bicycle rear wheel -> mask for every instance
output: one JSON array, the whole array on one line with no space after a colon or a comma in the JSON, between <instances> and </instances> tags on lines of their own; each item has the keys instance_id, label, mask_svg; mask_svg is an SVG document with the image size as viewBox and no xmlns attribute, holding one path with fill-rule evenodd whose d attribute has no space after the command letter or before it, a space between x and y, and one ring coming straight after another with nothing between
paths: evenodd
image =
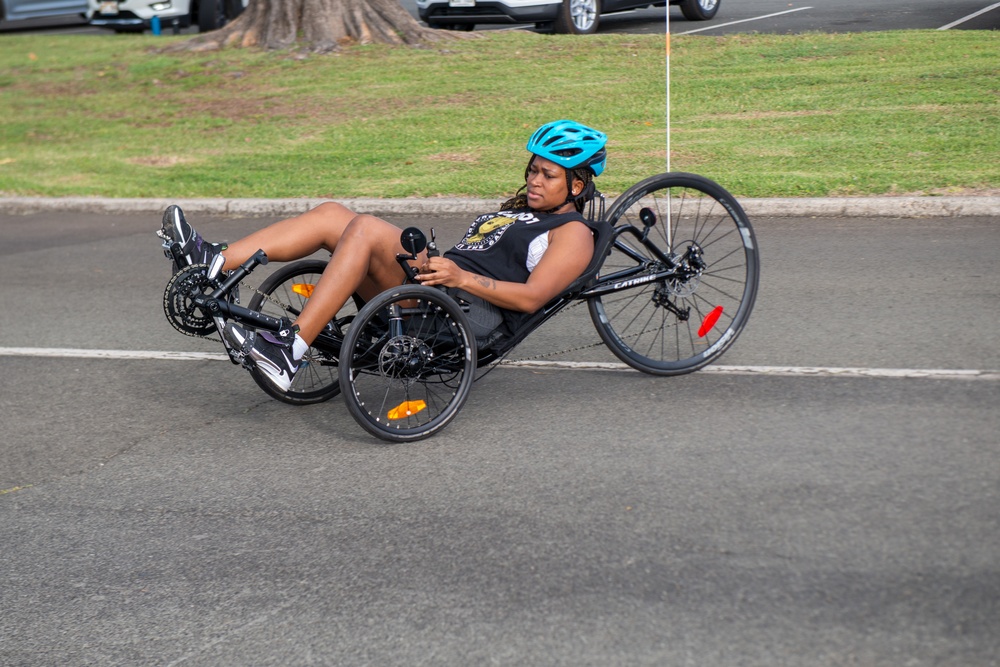
<instances>
[{"instance_id":1,"label":"bicycle rear wheel","mask_svg":"<svg viewBox=\"0 0 1000 667\"><path fill-rule=\"evenodd\" d=\"M357 422L370 433L381 439L397 442L415 441L432 435L446 426L463 406L474 380L476 365L476 343L466 318L457 302L442 290L418 285L408 285L382 293L362 308L344 340L340 361L339 375L348 409Z\"/></svg>"},{"instance_id":2,"label":"bicycle rear wheel","mask_svg":"<svg viewBox=\"0 0 1000 667\"><path fill-rule=\"evenodd\" d=\"M314 345L307 350L288 390L283 393L266 379L256 367L250 369L251 376L261 389L277 400L294 405L304 405L322 402L340 394L338 367L339 348L333 349L320 343L331 335L342 339L344 330L349 326L357 312L358 308L354 300L349 300ZM280 268L263 282L248 304L248 308L277 318L285 317L292 321L300 314L327 264L325 261L308 259L290 263Z\"/></svg>"},{"instance_id":3,"label":"bicycle rear wheel","mask_svg":"<svg viewBox=\"0 0 1000 667\"><path fill-rule=\"evenodd\" d=\"M592 320L603 341L616 356L637 370L658 375L677 375L692 372L714 361L730 347L745 326L755 302L759 278L758 248L750 222L736 199L717 183L701 176L685 173L664 173L639 182L617 199L606 217L615 228L627 223L642 231L645 222L653 222L645 244L630 234L619 235L600 271L600 284L617 284L622 289L587 299Z\"/></svg>"}]
</instances>

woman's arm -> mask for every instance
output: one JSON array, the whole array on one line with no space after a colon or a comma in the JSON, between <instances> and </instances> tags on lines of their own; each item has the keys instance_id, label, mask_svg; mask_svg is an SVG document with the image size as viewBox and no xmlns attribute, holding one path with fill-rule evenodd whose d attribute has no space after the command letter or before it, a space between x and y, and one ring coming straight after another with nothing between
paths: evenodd
<instances>
[{"instance_id":1,"label":"woman's arm","mask_svg":"<svg viewBox=\"0 0 1000 667\"><path fill-rule=\"evenodd\" d=\"M483 299L501 308L523 312L535 312L564 290L580 276L591 260L594 249L593 233L583 222L573 221L560 226L550 231L549 246L525 283L500 281L464 270L452 261L442 257L433 257L425 264L417 278L423 285L441 285L458 288Z\"/></svg>"}]
</instances>

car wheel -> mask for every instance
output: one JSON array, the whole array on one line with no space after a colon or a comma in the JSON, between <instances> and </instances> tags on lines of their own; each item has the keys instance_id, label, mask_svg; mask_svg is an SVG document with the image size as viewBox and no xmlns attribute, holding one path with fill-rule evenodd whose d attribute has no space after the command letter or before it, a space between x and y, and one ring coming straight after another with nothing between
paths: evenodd
<instances>
[{"instance_id":1,"label":"car wheel","mask_svg":"<svg viewBox=\"0 0 1000 667\"><path fill-rule=\"evenodd\" d=\"M694 21L711 19L715 16L719 8L720 0L682 0L680 6L683 16L688 20Z\"/></svg>"},{"instance_id":2,"label":"car wheel","mask_svg":"<svg viewBox=\"0 0 1000 667\"><path fill-rule=\"evenodd\" d=\"M598 26L601 8L601 0L563 0L554 24L555 33L583 35L595 33Z\"/></svg>"},{"instance_id":3,"label":"car wheel","mask_svg":"<svg viewBox=\"0 0 1000 667\"><path fill-rule=\"evenodd\" d=\"M197 21L199 32L204 33L219 29L225 25L226 19L224 8L224 0L200 0L197 12Z\"/></svg>"}]
</instances>

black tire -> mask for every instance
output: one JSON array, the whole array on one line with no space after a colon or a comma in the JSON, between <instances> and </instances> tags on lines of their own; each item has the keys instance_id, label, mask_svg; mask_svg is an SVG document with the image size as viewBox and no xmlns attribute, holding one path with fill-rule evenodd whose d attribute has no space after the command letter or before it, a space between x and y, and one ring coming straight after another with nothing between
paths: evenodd
<instances>
[{"instance_id":1,"label":"black tire","mask_svg":"<svg viewBox=\"0 0 1000 667\"><path fill-rule=\"evenodd\" d=\"M601 0L563 0L554 23L554 32L562 34L571 34L582 35L595 33L598 27L601 10Z\"/></svg>"},{"instance_id":2,"label":"black tire","mask_svg":"<svg viewBox=\"0 0 1000 667\"><path fill-rule=\"evenodd\" d=\"M407 442L429 437L444 428L457 414L464 404L474 380L476 365L475 340L464 314L456 301L439 289L416 285L407 285L381 294L363 307L345 337L340 360L340 381L348 409L357 422L372 435L387 441ZM400 308L401 317L390 323L392 310Z\"/></svg>"},{"instance_id":3,"label":"black tire","mask_svg":"<svg viewBox=\"0 0 1000 667\"><path fill-rule=\"evenodd\" d=\"M683 15L687 20L694 21L708 20L714 17L718 11L721 0L681 0L680 7Z\"/></svg>"},{"instance_id":4,"label":"black tire","mask_svg":"<svg viewBox=\"0 0 1000 667\"><path fill-rule=\"evenodd\" d=\"M279 269L264 281L248 303L248 308L275 317L286 317L292 321L296 318L306 303L311 286L315 285L326 266L326 261L306 259L287 264ZM255 368L249 372L260 388L277 400L294 405L306 405L326 401L340 393L338 366L339 349L319 349L314 346L307 351L289 389L285 392L280 391ZM329 326L338 333L349 327L358 309L356 300L349 300Z\"/></svg>"},{"instance_id":5,"label":"black tire","mask_svg":"<svg viewBox=\"0 0 1000 667\"><path fill-rule=\"evenodd\" d=\"M197 16L197 22L200 33L213 31L221 28L227 23L226 8L227 0L199 0Z\"/></svg>"},{"instance_id":6,"label":"black tire","mask_svg":"<svg viewBox=\"0 0 1000 667\"><path fill-rule=\"evenodd\" d=\"M617 199L606 217L615 228L627 222L642 230L641 216L656 215L656 224L650 229L648 239L666 256L691 268L687 277L649 281L643 278L664 270L667 264L628 233L619 236L600 270L601 283L636 281L633 287L588 299L591 318L601 338L616 356L637 370L658 375L677 375L692 372L714 361L735 341L747 322L756 299L759 277L759 251L750 222L736 199L720 186L707 178L687 173L665 173L641 181ZM703 265L699 267L697 257L699 249Z\"/></svg>"}]
</instances>

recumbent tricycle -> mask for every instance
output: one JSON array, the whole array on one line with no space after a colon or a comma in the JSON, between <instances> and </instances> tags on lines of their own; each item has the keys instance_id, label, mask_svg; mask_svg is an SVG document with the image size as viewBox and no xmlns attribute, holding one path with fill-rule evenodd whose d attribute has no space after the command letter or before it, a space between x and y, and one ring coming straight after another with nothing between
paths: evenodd
<instances>
[{"instance_id":1,"label":"recumbent tricycle","mask_svg":"<svg viewBox=\"0 0 1000 667\"><path fill-rule=\"evenodd\" d=\"M408 228L401 233L405 253L397 257L408 277L405 283L364 303L356 295L311 344L289 390L282 392L265 379L241 351L226 347L233 363L245 365L259 386L276 399L294 405L322 402L342 393L352 417L368 432L385 440L401 442L423 439L441 430L459 413L477 376L501 361L536 328L572 303L585 302L600 338L617 357L635 369L658 376L691 373L714 361L733 343L746 324L755 301L759 276L758 248L750 222L737 200L717 183L692 173L664 173L642 180L616 199L607 211L592 202L587 218L595 237L595 253L585 272L560 295L528 318L518 330L502 340L475 340L460 302L440 288L416 284L408 261L424 250L437 251L419 228ZM236 270L210 278L207 265L188 266L171 277L162 301L168 321L183 334L206 337L222 331L228 319L259 330L279 331L299 314L327 263L315 258L288 263L262 282L245 307L238 304L239 287L255 267L268 261L260 250Z\"/></svg>"}]
</instances>

